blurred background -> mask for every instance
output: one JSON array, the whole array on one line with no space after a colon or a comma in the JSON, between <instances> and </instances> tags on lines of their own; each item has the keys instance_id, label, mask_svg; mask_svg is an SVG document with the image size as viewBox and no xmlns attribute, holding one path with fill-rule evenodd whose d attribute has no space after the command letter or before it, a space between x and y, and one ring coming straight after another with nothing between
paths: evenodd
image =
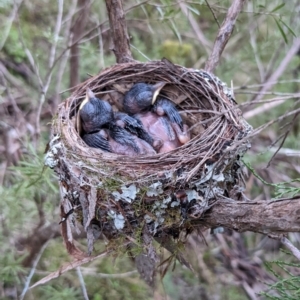
<instances>
[{"instance_id":1,"label":"blurred background","mask_svg":"<svg viewBox=\"0 0 300 300\"><path fill-rule=\"evenodd\" d=\"M14 0L0 0L0 134L2 141L0 147L0 299L143 299L300 299L299 265L291 255L281 249L280 242L252 232L211 235L209 231L191 235L186 242L186 255L193 266L195 273L177 264L169 267L164 276L158 274L156 289L151 289L140 278L131 259L125 256L107 256L68 272L44 285L28 290L27 288L71 260L64 247L60 234L59 189L54 172L43 166L44 151L49 138L51 123L58 105L67 98L77 85L115 62L105 2L101 0ZM215 72L218 77L234 89L235 97L247 120L257 131L251 141L252 147L244 158L247 165L246 195L250 200L292 196L300 193L299 109L300 91L300 49L299 45L300 19L300 0L276 1L257 0L246 2ZM185 1L165 0L125 0L124 4L132 53L138 61L159 60L164 56L176 64L199 69L204 67L231 1L203 0ZM287 236L296 246L300 246L299 234L291 233ZM105 243L100 241L96 245L97 251L105 250ZM166 250L161 250L161 255L168 257Z\"/></svg>"}]
</instances>

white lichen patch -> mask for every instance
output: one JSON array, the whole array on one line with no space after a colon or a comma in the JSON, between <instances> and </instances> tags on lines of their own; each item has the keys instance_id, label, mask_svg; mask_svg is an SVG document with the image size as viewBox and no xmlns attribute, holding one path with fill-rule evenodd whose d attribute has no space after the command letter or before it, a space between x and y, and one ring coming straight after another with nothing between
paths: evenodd
<instances>
[{"instance_id":1,"label":"white lichen patch","mask_svg":"<svg viewBox=\"0 0 300 300\"><path fill-rule=\"evenodd\" d=\"M144 216L144 218L147 224L151 223L153 221L152 217L147 214Z\"/></svg>"},{"instance_id":2,"label":"white lichen patch","mask_svg":"<svg viewBox=\"0 0 300 300\"><path fill-rule=\"evenodd\" d=\"M180 202L178 201L173 201L171 204L171 206L172 208L180 205Z\"/></svg>"},{"instance_id":3,"label":"white lichen patch","mask_svg":"<svg viewBox=\"0 0 300 300\"><path fill-rule=\"evenodd\" d=\"M167 212L168 205L172 200L171 196L167 196L167 197L161 200L156 200L153 205L151 211L154 214L151 216L148 214L145 215L144 218L147 224L152 223L154 220L154 224L153 233L155 233L158 227L164 223L165 219L163 216L168 213ZM171 207L173 203L172 201L171 205Z\"/></svg>"},{"instance_id":4,"label":"white lichen patch","mask_svg":"<svg viewBox=\"0 0 300 300\"><path fill-rule=\"evenodd\" d=\"M125 220L123 216L124 215L118 214L117 214L115 219L114 220L114 224L117 230L123 229L124 228Z\"/></svg>"},{"instance_id":5,"label":"white lichen patch","mask_svg":"<svg viewBox=\"0 0 300 300\"><path fill-rule=\"evenodd\" d=\"M202 184L208 181L213 180L217 182L224 182L225 178L223 173L221 172L217 174L214 173L216 169L215 166L215 164L211 164L206 166L206 172L202 178L198 181L195 184L196 187L198 187L198 185Z\"/></svg>"},{"instance_id":6,"label":"white lichen patch","mask_svg":"<svg viewBox=\"0 0 300 300\"><path fill-rule=\"evenodd\" d=\"M62 143L58 141L60 137L61 136L57 135L49 142L49 149L46 154L44 158L44 165L49 166L47 167L53 168L58 164L58 160L56 156L58 155L59 149L61 149L62 145Z\"/></svg>"},{"instance_id":7,"label":"white lichen patch","mask_svg":"<svg viewBox=\"0 0 300 300\"><path fill-rule=\"evenodd\" d=\"M45 165L51 168L51 169L55 167L58 163L58 159L56 159L53 153L49 151L48 151L45 156L44 159L44 165Z\"/></svg>"},{"instance_id":8,"label":"white lichen patch","mask_svg":"<svg viewBox=\"0 0 300 300\"><path fill-rule=\"evenodd\" d=\"M206 199L210 199L218 197L219 195L223 195L224 193L224 189L221 188L217 186L213 187L208 187L206 188L204 198Z\"/></svg>"},{"instance_id":9,"label":"white lichen patch","mask_svg":"<svg viewBox=\"0 0 300 300\"><path fill-rule=\"evenodd\" d=\"M111 210L109 211L108 212L108 216L112 219L114 220L114 224L117 230L123 229L124 228L125 220L124 216L121 214L116 214L116 212L112 210Z\"/></svg>"},{"instance_id":10,"label":"white lichen patch","mask_svg":"<svg viewBox=\"0 0 300 300\"><path fill-rule=\"evenodd\" d=\"M139 191L139 189L133 184L132 184L128 187L124 186L126 185L121 186L122 193L117 192L119 191L114 191L112 194L114 197L116 201L123 200L129 203L131 203L134 199L135 201L136 196Z\"/></svg>"},{"instance_id":11,"label":"white lichen patch","mask_svg":"<svg viewBox=\"0 0 300 300\"><path fill-rule=\"evenodd\" d=\"M192 189L188 190L186 190L187 198L187 199L189 202L193 200L196 200L197 201L201 199L201 198L198 193L198 192Z\"/></svg>"},{"instance_id":12,"label":"white lichen patch","mask_svg":"<svg viewBox=\"0 0 300 300\"><path fill-rule=\"evenodd\" d=\"M146 195L150 197L157 196L163 193L162 184L159 180L158 182L156 182L150 185L146 194Z\"/></svg>"}]
</instances>

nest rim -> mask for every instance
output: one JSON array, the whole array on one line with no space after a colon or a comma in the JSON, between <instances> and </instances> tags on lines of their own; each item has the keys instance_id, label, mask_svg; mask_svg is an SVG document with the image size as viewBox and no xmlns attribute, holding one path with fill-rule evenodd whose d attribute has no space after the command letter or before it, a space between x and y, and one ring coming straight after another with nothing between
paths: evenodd
<instances>
[{"instance_id":1,"label":"nest rim","mask_svg":"<svg viewBox=\"0 0 300 300\"><path fill-rule=\"evenodd\" d=\"M100 161L102 176L113 176L119 174L124 175L135 180L142 177L147 177L154 173L158 174L173 170L178 170L183 166L187 166L191 170L185 179L193 177L199 170L204 168L206 161L213 158L216 154L221 152L226 141L232 142L245 136L245 128L240 111L237 107L231 92L223 82L213 75L201 70L189 69L179 65L175 65L165 60L142 63L133 62L115 65L105 69L97 75L92 77L79 85L69 98L59 106L57 118L54 124L54 133L61 133L66 155L70 154L69 159L83 161L82 166L86 165L88 169L96 171ZM90 88L98 98L117 90L111 88L119 84L128 85L140 82L144 82L153 84L163 80L172 89L176 91L175 96L182 99L180 103L176 103L173 96L169 90L165 92L166 96L174 102L179 110L186 114L184 120L199 118L199 114L207 116L198 123L205 130L197 134L194 134L189 142L167 153L148 155L139 155L134 157L105 152L99 149L91 148L86 145L77 132L72 120L76 115L78 109L85 96L86 89ZM196 127L195 123L189 123L190 130Z\"/></svg>"}]
</instances>

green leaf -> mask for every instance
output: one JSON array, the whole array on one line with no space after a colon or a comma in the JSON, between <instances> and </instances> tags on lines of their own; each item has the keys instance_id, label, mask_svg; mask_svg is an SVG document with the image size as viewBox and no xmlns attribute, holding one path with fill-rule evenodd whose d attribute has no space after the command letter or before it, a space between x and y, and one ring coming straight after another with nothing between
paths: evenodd
<instances>
[{"instance_id":1,"label":"green leaf","mask_svg":"<svg viewBox=\"0 0 300 300\"><path fill-rule=\"evenodd\" d=\"M197 15L200 15L200 12L196 9L188 5L185 6L191 11Z\"/></svg>"},{"instance_id":2,"label":"green leaf","mask_svg":"<svg viewBox=\"0 0 300 300\"><path fill-rule=\"evenodd\" d=\"M282 36L286 44L288 43L288 41L285 33L279 22L278 22L276 18L274 18L275 21Z\"/></svg>"},{"instance_id":3,"label":"green leaf","mask_svg":"<svg viewBox=\"0 0 300 300\"><path fill-rule=\"evenodd\" d=\"M172 26L171 27L172 30L177 37L180 43L182 43L182 41L180 33L177 28L175 24L171 19L170 21Z\"/></svg>"},{"instance_id":4,"label":"green leaf","mask_svg":"<svg viewBox=\"0 0 300 300\"><path fill-rule=\"evenodd\" d=\"M162 18L164 17L164 13L162 9L158 6L156 8L160 14Z\"/></svg>"},{"instance_id":5,"label":"green leaf","mask_svg":"<svg viewBox=\"0 0 300 300\"><path fill-rule=\"evenodd\" d=\"M166 17L174 17L176 11L173 9L171 9L167 11L164 16L164 17L168 18Z\"/></svg>"},{"instance_id":6,"label":"green leaf","mask_svg":"<svg viewBox=\"0 0 300 300\"><path fill-rule=\"evenodd\" d=\"M279 21L287 28L294 37L296 37L296 35L294 31L282 20L280 19Z\"/></svg>"},{"instance_id":7,"label":"green leaf","mask_svg":"<svg viewBox=\"0 0 300 300\"><path fill-rule=\"evenodd\" d=\"M279 5L274 8L271 12L272 13L280 9L284 6L285 6L285 3L283 3Z\"/></svg>"}]
</instances>

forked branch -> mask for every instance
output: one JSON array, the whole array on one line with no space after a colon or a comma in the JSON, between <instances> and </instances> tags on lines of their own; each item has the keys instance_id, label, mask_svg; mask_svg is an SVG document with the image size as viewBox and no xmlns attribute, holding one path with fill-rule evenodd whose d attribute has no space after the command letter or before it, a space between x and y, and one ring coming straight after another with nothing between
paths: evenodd
<instances>
[{"instance_id":1,"label":"forked branch","mask_svg":"<svg viewBox=\"0 0 300 300\"><path fill-rule=\"evenodd\" d=\"M205 70L209 72L213 72L219 61L222 53L233 31L235 23L240 12L245 2L245 0L233 0L231 7L228 10L226 17L221 26L214 44L212 52L205 66Z\"/></svg>"}]
</instances>

